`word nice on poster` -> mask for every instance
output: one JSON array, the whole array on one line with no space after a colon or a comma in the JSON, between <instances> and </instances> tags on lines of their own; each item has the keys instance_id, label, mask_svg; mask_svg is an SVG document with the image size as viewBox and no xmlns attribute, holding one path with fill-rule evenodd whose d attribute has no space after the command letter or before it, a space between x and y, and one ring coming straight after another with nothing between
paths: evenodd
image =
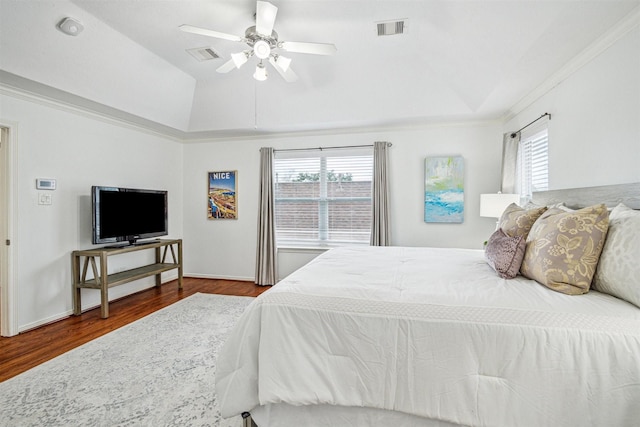
<instances>
[{"instance_id":1,"label":"word nice on poster","mask_svg":"<svg viewBox=\"0 0 640 427\"><path fill-rule=\"evenodd\" d=\"M236 191L237 171L225 171L221 172L208 172L208 198L207 219L237 219L237 195Z\"/></svg>"},{"instance_id":2,"label":"word nice on poster","mask_svg":"<svg viewBox=\"0 0 640 427\"><path fill-rule=\"evenodd\" d=\"M464 162L462 156L451 156L447 157L427 157L425 161L425 192L424 221L430 223L462 223L464 218Z\"/></svg>"}]
</instances>

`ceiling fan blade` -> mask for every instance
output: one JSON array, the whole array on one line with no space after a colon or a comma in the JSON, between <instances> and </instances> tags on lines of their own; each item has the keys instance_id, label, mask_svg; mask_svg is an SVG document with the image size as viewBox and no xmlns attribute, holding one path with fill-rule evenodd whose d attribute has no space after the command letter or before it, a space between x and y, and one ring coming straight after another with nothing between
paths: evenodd
<instances>
[{"instance_id":1,"label":"ceiling fan blade","mask_svg":"<svg viewBox=\"0 0 640 427\"><path fill-rule=\"evenodd\" d=\"M298 80L298 76L289 66L290 60L286 62L286 70L278 63L274 57L269 57L269 61L272 65L278 72L286 82L294 82ZM280 56L279 59L284 58Z\"/></svg>"},{"instance_id":2,"label":"ceiling fan blade","mask_svg":"<svg viewBox=\"0 0 640 427\"><path fill-rule=\"evenodd\" d=\"M237 68L233 58L232 58L216 69L217 73L227 73L232 70L236 68Z\"/></svg>"},{"instance_id":3,"label":"ceiling fan blade","mask_svg":"<svg viewBox=\"0 0 640 427\"><path fill-rule=\"evenodd\" d=\"M184 24L179 26L180 29L185 32L207 36L212 37L233 41L241 42L244 38L237 36L233 35L196 27L189 25Z\"/></svg>"},{"instance_id":4,"label":"ceiling fan blade","mask_svg":"<svg viewBox=\"0 0 640 427\"><path fill-rule=\"evenodd\" d=\"M323 55L332 55L336 53L337 50L334 44L321 43L299 42L283 42L278 45L283 49L290 52Z\"/></svg>"},{"instance_id":5,"label":"ceiling fan blade","mask_svg":"<svg viewBox=\"0 0 640 427\"><path fill-rule=\"evenodd\" d=\"M290 65L291 61L291 59L283 56L281 55L276 55L271 59L273 59L278 68L285 72L287 71Z\"/></svg>"},{"instance_id":6,"label":"ceiling fan blade","mask_svg":"<svg viewBox=\"0 0 640 427\"><path fill-rule=\"evenodd\" d=\"M275 5L265 1L257 1L256 16L256 32L265 36L271 36L273 29L278 9Z\"/></svg>"}]
</instances>

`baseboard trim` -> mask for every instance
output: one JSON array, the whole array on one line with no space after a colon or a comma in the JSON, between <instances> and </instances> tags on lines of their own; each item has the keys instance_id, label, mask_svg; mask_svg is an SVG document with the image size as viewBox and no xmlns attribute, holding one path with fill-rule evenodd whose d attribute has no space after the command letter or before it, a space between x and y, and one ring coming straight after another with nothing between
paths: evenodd
<instances>
[{"instance_id":1,"label":"baseboard trim","mask_svg":"<svg viewBox=\"0 0 640 427\"><path fill-rule=\"evenodd\" d=\"M196 278L211 279L227 280L246 281L255 282L255 277L237 276L215 275L210 274L190 273L184 273L184 277Z\"/></svg>"},{"instance_id":2,"label":"baseboard trim","mask_svg":"<svg viewBox=\"0 0 640 427\"><path fill-rule=\"evenodd\" d=\"M18 333L24 333L67 318L73 315L73 309L53 315L18 327ZM109 303L122 299L147 290L152 288L156 285L151 283L151 285L128 294L109 299ZM178 276L177 272L172 271L167 274L163 273L162 280L163 285L174 280L177 280ZM89 307L82 307L82 313L95 309L100 307L100 303L89 306Z\"/></svg>"}]
</instances>

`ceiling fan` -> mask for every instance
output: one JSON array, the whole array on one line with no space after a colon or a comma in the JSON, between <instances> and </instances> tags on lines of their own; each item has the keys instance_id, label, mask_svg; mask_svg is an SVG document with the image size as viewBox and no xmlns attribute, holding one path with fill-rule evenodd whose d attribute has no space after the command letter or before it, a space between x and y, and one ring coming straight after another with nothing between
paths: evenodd
<instances>
[{"instance_id":1,"label":"ceiling fan","mask_svg":"<svg viewBox=\"0 0 640 427\"><path fill-rule=\"evenodd\" d=\"M262 81L267 79L268 74L263 61L268 61L288 83L298 80L297 76L290 67L291 59L280 55L276 50L283 50L288 52L323 55L333 55L337 50L335 45L326 43L296 42L282 41L278 40L278 35L273 29L278 9L276 6L266 1L257 1L256 16L256 25L247 28L243 37L183 24L179 27L182 31L216 38L245 43L250 49L231 54L231 59L217 69L218 73L226 73L234 69L238 69L254 55L260 60L253 75L256 80Z\"/></svg>"}]
</instances>

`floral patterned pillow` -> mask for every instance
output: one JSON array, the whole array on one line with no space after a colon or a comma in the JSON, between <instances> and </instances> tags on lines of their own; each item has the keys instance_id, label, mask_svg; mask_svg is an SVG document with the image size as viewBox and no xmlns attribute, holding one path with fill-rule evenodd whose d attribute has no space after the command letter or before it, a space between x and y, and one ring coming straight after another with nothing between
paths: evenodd
<instances>
[{"instance_id":1,"label":"floral patterned pillow","mask_svg":"<svg viewBox=\"0 0 640 427\"><path fill-rule=\"evenodd\" d=\"M520 271L523 276L533 279L546 286L556 291L572 295L588 293L605 240L609 223L609 215L605 205L596 205L571 212L566 212L560 209L552 208L540 216L531 229L526 241L526 247L524 259Z\"/></svg>"},{"instance_id":2,"label":"floral patterned pillow","mask_svg":"<svg viewBox=\"0 0 640 427\"><path fill-rule=\"evenodd\" d=\"M504 211L499 221L498 228L502 229L507 236L514 237L524 236L525 240L532 226L535 222L547 209L547 207L539 207L527 210L520 207L514 203L512 203Z\"/></svg>"}]
</instances>

